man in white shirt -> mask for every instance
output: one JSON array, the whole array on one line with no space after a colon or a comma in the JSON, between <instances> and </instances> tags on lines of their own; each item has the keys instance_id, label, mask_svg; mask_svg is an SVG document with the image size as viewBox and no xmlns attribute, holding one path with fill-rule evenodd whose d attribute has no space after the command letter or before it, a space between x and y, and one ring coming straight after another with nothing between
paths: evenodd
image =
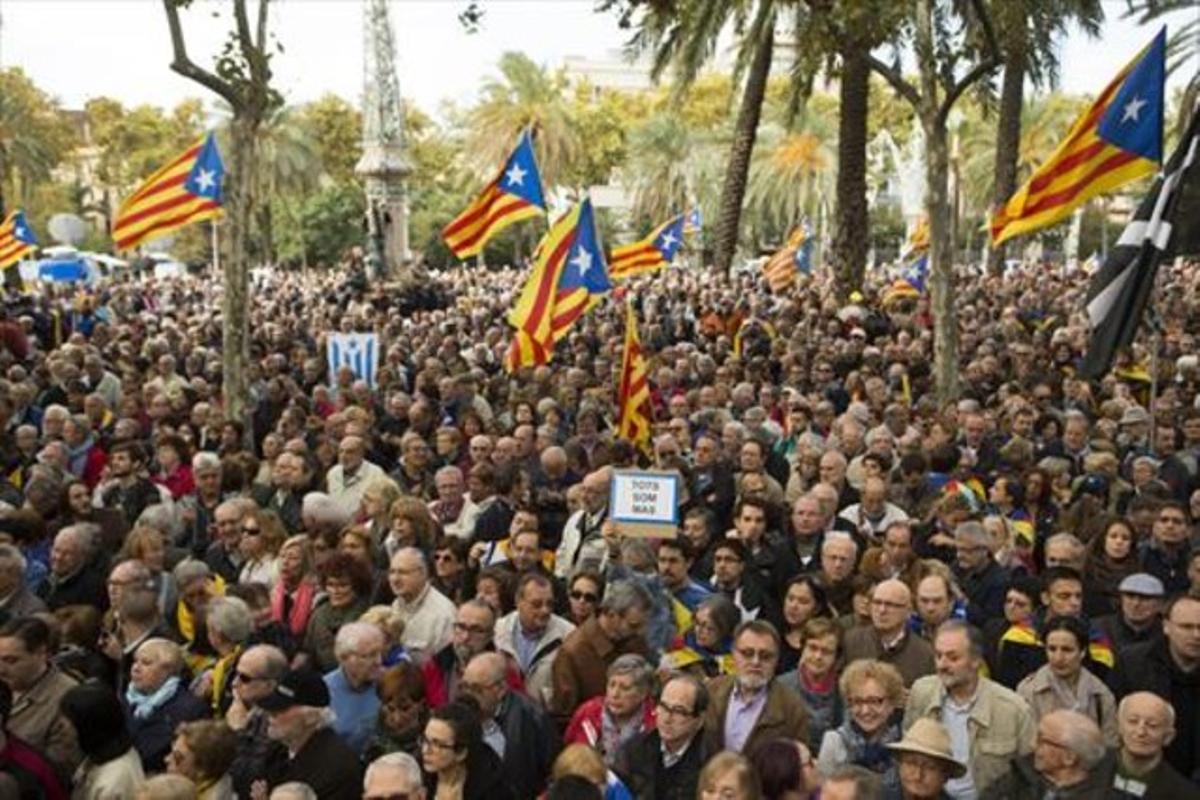
<instances>
[{"instance_id":1,"label":"man in white shirt","mask_svg":"<svg viewBox=\"0 0 1200 800\"><path fill-rule=\"evenodd\" d=\"M396 597L392 607L403 618L404 630L401 642L415 662L439 650L450 641L456 614L455 604L429 583L429 568L424 555L418 548L406 547L397 551L391 559L388 576L389 584Z\"/></svg>"},{"instance_id":2,"label":"man in white shirt","mask_svg":"<svg viewBox=\"0 0 1200 800\"><path fill-rule=\"evenodd\" d=\"M328 494L343 511L352 515L358 511L362 496L368 486L377 479L386 478L386 473L378 466L365 460L365 442L357 436L345 436L339 444L339 463L328 470L326 478Z\"/></svg>"}]
</instances>

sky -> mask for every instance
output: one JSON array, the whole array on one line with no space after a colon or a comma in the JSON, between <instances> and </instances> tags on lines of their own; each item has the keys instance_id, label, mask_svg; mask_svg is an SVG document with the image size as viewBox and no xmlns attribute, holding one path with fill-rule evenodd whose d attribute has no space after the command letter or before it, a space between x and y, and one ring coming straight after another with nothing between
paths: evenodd
<instances>
[{"instance_id":1,"label":"sky","mask_svg":"<svg viewBox=\"0 0 1200 800\"><path fill-rule=\"evenodd\" d=\"M168 107L188 97L210 97L202 88L170 71L171 49L161 0L0 0L0 67L19 66L68 108L79 108L87 98L106 94L130 105L145 103ZM423 110L436 114L443 101L470 104L484 78L496 74L496 61L506 50L521 50L546 67L560 67L567 56L602 58L622 45L628 34L618 28L615 15L594 13L594 0L483 0L486 13L480 32L468 34L456 19L468 0L391 0L391 16L397 44L397 71L403 95ZM286 50L274 60L278 86L289 103L302 103L331 92L357 103L362 87L361 0L279 0L272 4L273 28ZM1096 93L1158 30L1122 18L1125 0L1104 0L1109 19L1098 41L1074 32L1063 43L1061 88L1072 93ZM209 66L231 25L228 3L198 0L184 14L190 56L203 66ZM1171 85L1181 85L1200 65L1196 58L1172 78ZM1185 12L1167 22L1189 19Z\"/></svg>"}]
</instances>

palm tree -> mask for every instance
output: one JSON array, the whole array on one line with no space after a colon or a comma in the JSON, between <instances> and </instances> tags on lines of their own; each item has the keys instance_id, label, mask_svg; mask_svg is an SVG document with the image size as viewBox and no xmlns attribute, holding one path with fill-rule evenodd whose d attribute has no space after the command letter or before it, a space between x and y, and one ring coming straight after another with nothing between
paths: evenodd
<instances>
[{"instance_id":1,"label":"palm tree","mask_svg":"<svg viewBox=\"0 0 1200 800\"><path fill-rule=\"evenodd\" d=\"M46 134L48 103L44 96L19 69L0 71L0 219L6 213L6 196L16 189L18 175L22 186L47 178L59 157L58 149Z\"/></svg>"},{"instance_id":2,"label":"palm tree","mask_svg":"<svg viewBox=\"0 0 1200 800\"><path fill-rule=\"evenodd\" d=\"M719 139L687 124L671 111L661 111L630 132L628 142L628 154L621 172L621 183L631 189L634 195L633 217L641 223L656 224L681 211L697 200L706 211L715 207L712 189L719 177Z\"/></svg>"},{"instance_id":3,"label":"palm tree","mask_svg":"<svg viewBox=\"0 0 1200 800\"><path fill-rule=\"evenodd\" d=\"M275 201L287 196L303 196L317 189L324 174L318 144L303 126L299 123L297 109L289 106L276 109L257 131L259 156L255 190L261 201L257 209L256 224L261 257L265 263L274 263L276 259L274 220Z\"/></svg>"},{"instance_id":4,"label":"palm tree","mask_svg":"<svg viewBox=\"0 0 1200 800\"><path fill-rule=\"evenodd\" d=\"M649 3L643 8L637 23L639 28L631 44L633 50L653 52L653 76L657 79L668 66L673 67L677 100L695 79L716 49L721 32L730 24L736 36L737 59L735 73L746 78L733 132L715 229L713 267L719 271L727 271L731 265L737 245L743 203L774 50L775 24L784 0L681 0L671 4Z\"/></svg>"},{"instance_id":5,"label":"palm tree","mask_svg":"<svg viewBox=\"0 0 1200 800\"><path fill-rule=\"evenodd\" d=\"M529 125L535 130L535 149L542 178L548 187L554 185L566 175L582 147L573 123L565 77L562 73L550 74L522 53L504 53L499 62L500 78L488 78L481 91L482 99L468 114L467 152L472 154L474 165L481 174L491 175L509 154L519 131Z\"/></svg>"},{"instance_id":6,"label":"palm tree","mask_svg":"<svg viewBox=\"0 0 1200 800\"><path fill-rule=\"evenodd\" d=\"M820 207L831 194L833 174L832 136L814 119L798 129L787 131L764 125L763 133L764 145L751 167L747 207L760 230L760 241L764 229L776 234L784 233L804 216L816 217Z\"/></svg>"},{"instance_id":7,"label":"palm tree","mask_svg":"<svg viewBox=\"0 0 1200 800\"><path fill-rule=\"evenodd\" d=\"M1054 85L1057 81L1058 64L1057 53L1058 40L1065 34L1069 25L1074 24L1091 37L1098 35L1104 19L1104 11L1100 0L1008 0L994 5L997 34L1004 59L1004 72L1000 96L994 164L994 201L997 207L1005 203L1017 188L1017 160L1020 141L1024 83L1027 76L1037 85ZM998 274L1003 268L1006 248L1002 245L989 252L989 269Z\"/></svg>"}]
</instances>

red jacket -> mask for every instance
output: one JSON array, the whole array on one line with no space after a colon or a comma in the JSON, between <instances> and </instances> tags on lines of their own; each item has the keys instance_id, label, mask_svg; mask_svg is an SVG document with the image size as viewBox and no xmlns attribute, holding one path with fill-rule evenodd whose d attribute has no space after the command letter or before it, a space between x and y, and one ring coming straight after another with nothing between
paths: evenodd
<instances>
[{"instance_id":1,"label":"red jacket","mask_svg":"<svg viewBox=\"0 0 1200 800\"><path fill-rule=\"evenodd\" d=\"M450 691L451 677L457 666L457 660L452 645L447 645L422 664L421 670L424 678L427 706L433 710L446 704L451 700ZM524 693L524 683L519 667L509 658L506 682L510 690Z\"/></svg>"},{"instance_id":2,"label":"red jacket","mask_svg":"<svg viewBox=\"0 0 1200 800\"><path fill-rule=\"evenodd\" d=\"M572 717L564 735L563 745L580 744L596 747L600 744L604 703L604 696L600 695L592 698L579 706ZM642 724L639 733L647 732L655 729L655 701L649 696L643 704Z\"/></svg>"}]
</instances>

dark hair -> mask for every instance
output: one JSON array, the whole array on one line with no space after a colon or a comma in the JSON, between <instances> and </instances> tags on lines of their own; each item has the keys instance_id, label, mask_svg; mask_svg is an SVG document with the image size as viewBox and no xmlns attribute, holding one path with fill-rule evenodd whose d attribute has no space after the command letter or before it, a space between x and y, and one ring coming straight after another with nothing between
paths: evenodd
<instances>
[{"instance_id":1,"label":"dark hair","mask_svg":"<svg viewBox=\"0 0 1200 800\"><path fill-rule=\"evenodd\" d=\"M219 779L228 771L236 757L238 749L238 737L223 720L202 719L189 722L180 723L175 730L175 735L183 738L193 753L196 768L205 779Z\"/></svg>"},{"instance_id":2,"label":"dark hair","mask_svg":"<svg viewBox=\"0 0 1200 800\"><path fill-rule=\"evenodd\" d=\"M145 452L140 443L135 441L127 441L118 443L112 447L109 454L110 459L118 453L125 453L134 464L143 464L146 460Z\"/></svg>"},{"instance_id":3,"label":"dark hair","mask_svg":"<svg viewBox=\"0 0 1200 800\"><path fill-rule=\"evenodd\" d=\"M906 474L919 473L925 473L928 468L928 462L924 455L920 453L906 453L900 460L900 468L902 472Z\"/></svg>"},{"instance_id":4,"label":"dark hair","mask_svg":"<svg viewBox=\"0 0 1200 800\"><path fill-rule=\"evenodd\" d=\"M808 588L815 602L814 617L832 617L827 593L824 587L813 573L805 573L796 576L789 580L781 598L781 602L786 599L787 594L793 586L802 585Z\"/></svg>"},{"instance_id":5,"label":"dark hair","mask_svg":"<svg viewBox=\"0 0 1200 800\"><path fill-rule=\"evenodd\" d=\"M758 508L765 516L769 516L769 504L765 499L752 495L744 496L737 502L734 515L736 519L741 516L743 509L747 507Z\"/></svg>"},{"instance_id":6,"label":"dark hair","mask_svg":"<svg viewBox=\"0 0 1200 800\"><path fill-rule=\"evenodd\" d=\"M89 682L70 689L62 698L60 705L61 713L73 724L81 751L96 765L106 763L125 754L132 746L132 740L126 726L124 712L120 702L113 690L97 682Z\"/></svg>"},{"instance_id":7,"label":"dark hair","mask_svg":"<svg viewBox=\"0 0 1200 800\"><path fill-rule=\"evenodd\" d=\"M261 609L270 605L270 588L264 583L256 581L252 582L240 583L227 587L226 596L238 598L244 601L251 609Z\"/></svg>"},{"instance_id":8,"label":"dark hair","mask_svg":"<svg viewBox=\"0 0 1200 800\"><path fill-rule=\"evenodd\" d=\"M1083 581L1082 577L1078 571L1070 567L1062 566L1047 567L1042 573L1040 578L1042 591L1049 591L1050 587L1055 583L1062 580L1069 580L1077 582L1082 585Z\"/></svg>"},{"instance_id":9,"label":"dark hair","mask_svg":"<svg viewBox=\"0 0 1200 800\"><path fill-rule=\"evenodd\" d=\"M12 706L13 700L12 692L7 683L0 681L0 729L6 728Z\"/></svg>"},{"instance_id":10,"label":"dark hair","mask_svg":"<svg viewBox=\"0 0 1200 800\"><path fill-rule=\"evenodd\" d=\"M496 583L500 590L501 614L506 614L514 609L515 601L515 587L514 572L497 566L489 566L481 570L476 577L474 583L476 590L480 582L484 580L490 580ZM522 577L541 574L536 571L529 571Z\"/></svg>"},{"instance_id":11,"label":"dark hair","mask_svg":"<svg viewBox=\"0 0 1200 800\"><path fill-rule=\"evenodd\" d=\"M723 538L718 540L711 551L715 554L722 549L730 551L744 564L748 561L748 556L746 548L744 544L741 540L732 538Z\"/></svg>"},{"instance_id":12,"label":"dark hair","mask_svg":"<svg viewBox=\"0 0 1200 800\"><path fill-rule=\"evenodd\" d=\"M480 716L481 710L477 702L468 695L464 695L432 711L430 715L431 720L439 720L451 728L454 738L455 751L467 751L469 762L483 744Z\"/></svg>"},{"instance_id":13,"label":"dark hair","mask_svg":"<svg viewBox=\"0 0 1200 800\"><path fill-rule=\"evenodd\" d=\"M547 800L603 800L604 796L599 788L588 779L579 775L566 775L554 781L546 795Z\"/></svg>"},{"instance_id":14,"label":"dark hair","mask_svg":"<svg viewBox=\"0 0 1200 800\"><path fill-rule=\"evenodd\" d=\"M662 540L659 544L659 551L665 548L677 551L682 556L685 561L692 561L694 558L694 552L690 542L685 536L675 536L677 537Z\"/></svg>"},{"instance_id":15,"label":"dark hair","mask_svg":"<svg viewBox=\"0 0 1200 800\"><path fill-rule=\"evenodd\" d=\"M695 717L700 717L705 713L709 705L710 697L708 689L705 683L693 674L678 672L671 675L662 681L662 687L659 692L657 699L661 700L662 691L671 681L681 681L692 687L694 694L694 698L692 712Z\"/></svg>"},{"instance_id":16,"label":"dark hair","mask_svg":"<svg viewBox=\"0 0 1200 800\"><path fill-rule=\"evenodd\" d=\"M1041 587L1037 579L1029 576L1022 575L1011 579L1006 589L1006 596L1008 591L1016 591L1024 595L1030 599L1035 610L1040 607L1041 601Z\"/></svg>"},{"instance_id":17,"label":"dark hair","mask_svg":"<svg viewBox=\"0 0 1200 800\"><path fill-rule=\"evenodd\" d=\"M49 624L43 620L36 617L19 617L8 621L0 629L0 638L17 638L21 640L26 650L31 653L37 651L42 650L48 653L54 649L53 644L55 636Z\"/></svg>"},{"instance_id":18,"label":"dark hair","mask_svg":"<svg viewBox=\"0 0 1200 800\"><path fill-rule=\"evenodd\" d=\"M777 738L763 743L755 748L751 756L751 762L759 778L763 800L777 800L790 792L796 792L802 789L802 764L797 744L794 740Z\"/></svg>"},{"instance_id":19,"label":"dark hair","mask_svg":"<svg viewBox=\"0 0 1200 800\"><path fill-rule=\"evenodd\" d=\"M1085 623L1080 619L1073 617L1064 617L1058 616L1047 621L1043 627L1041 641L1046 642L1050 633L1057 631L1065 631L1073 635L1081 652L1087 654L1089 643L1089 632Z\"/></svg>"},{"instance_id":20,"label":"dark hair","mask_svg":"<svg viewBox=\"0 0 1200 800\"><path fill-rule=\"evenodd\" d=\"M370 566L355 557L343 552L334 552L322 564L318 572L322 584L331 578L347 579L358 598L365 598L369 596L372 590L372 579Z\"/></svg>"}]
</instances>

